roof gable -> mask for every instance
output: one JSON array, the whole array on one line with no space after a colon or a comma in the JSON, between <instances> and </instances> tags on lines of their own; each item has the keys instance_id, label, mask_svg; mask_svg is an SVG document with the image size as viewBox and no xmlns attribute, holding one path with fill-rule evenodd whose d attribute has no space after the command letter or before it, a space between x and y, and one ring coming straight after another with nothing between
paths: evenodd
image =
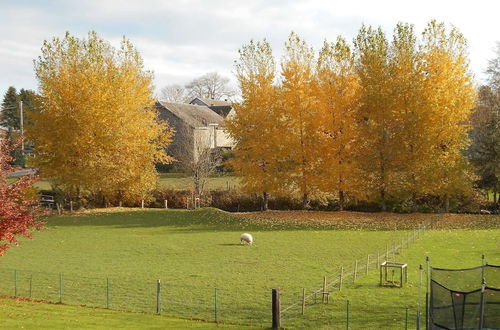
<instances>
[{"instance_id":1,"label":"roof gable","mask_svg":"<svg viewBox=\"0 0 500 330\"><path fill-rule=\"evenodd\" d=\"M219 115L206 106L202 106L189 104L176 103L164 102L159 101L158 104L160 104L159 111L169 111L177 117L193 128L200 127L204 127L210 124L221 124L225 119ZM165 110L161 109L164 108Z\"/></svg>"},{"instance_id":2,"label":"roof gable","mask_svg":"<svg viewBox=\"0 0 500 330\"><path fill-rule=\"evenodd\" d=\"M226 101L221 100L217 100L206 98L197 97L190 101L190 104L198 104L201 102L202 103L209 107L219 107L226 106L231 107L231 103ZM196 100L200 101L200 102L196 102Z\"/></svg>"}]
</instances>

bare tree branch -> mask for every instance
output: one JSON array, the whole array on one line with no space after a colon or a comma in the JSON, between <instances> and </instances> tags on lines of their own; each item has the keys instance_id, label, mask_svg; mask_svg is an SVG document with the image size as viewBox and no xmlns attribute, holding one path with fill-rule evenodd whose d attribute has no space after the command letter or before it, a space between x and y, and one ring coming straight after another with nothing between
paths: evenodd
<instances>
[{"instance_id":1,"label":"bare tree branch","mask_svg":"<svg viewBox=\"0 0 500 330\"><path fill-rule=\"evenodd\" d=\"M186 103L190 101L190 100L187 94L187 90L183 87L177 84L173 84L164 87L161 89L159 99L162 101L172 102L179 103Z\"/></svg>"},{"instance_id":2,"label":"bare tree branch","mask_svg":"<svg viewBox=\"0 0 500 330\"><path fill-rule=\"evenodd\" d=\"M236 95L236 91L228 86L229 79L220 75L216 72L211 72L193 80L184 86L190 99L197 97L206 98L217 100L226 99L230 99Z\"/></svg>"}]
</instances>

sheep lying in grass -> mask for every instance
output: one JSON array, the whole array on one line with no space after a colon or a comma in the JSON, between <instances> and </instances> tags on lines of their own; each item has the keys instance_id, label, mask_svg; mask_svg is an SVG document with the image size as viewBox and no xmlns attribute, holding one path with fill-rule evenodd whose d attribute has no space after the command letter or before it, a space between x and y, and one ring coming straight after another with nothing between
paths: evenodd
<instances>
[{"instance_id":1,"label":"sheep lying in grass","mask_svg":"<svg viewBox=\"0 0 500 330\"><path fill-rule=\"evenodd\" d=\"M247 233L243 233L240 237L240 244L243 244L245 241L248 245L252 245L253 243L253 238L251 234Z\"/></svg>"}]
</instances>

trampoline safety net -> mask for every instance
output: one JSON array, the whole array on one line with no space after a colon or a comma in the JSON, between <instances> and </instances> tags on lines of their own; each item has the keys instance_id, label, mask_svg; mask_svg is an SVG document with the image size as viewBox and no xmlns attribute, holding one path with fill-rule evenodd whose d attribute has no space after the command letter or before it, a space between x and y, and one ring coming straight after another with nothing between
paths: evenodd
<instances>
[{"instance_id":1,"label":"trampoline safety net","mask_svg":"<svg viewBox=\"0 0 500 330\"><path fill-rule=\"evenodd\" d=\"M486 265L478 267L465 269L453 269L431 268L428 328L433 329L500 329L500 266Z\"/></svg>"}]
</instances>

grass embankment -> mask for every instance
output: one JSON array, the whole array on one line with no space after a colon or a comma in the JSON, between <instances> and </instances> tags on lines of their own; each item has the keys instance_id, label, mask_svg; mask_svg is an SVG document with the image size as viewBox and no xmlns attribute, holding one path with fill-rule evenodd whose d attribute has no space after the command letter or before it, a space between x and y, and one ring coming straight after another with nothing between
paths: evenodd
<instances>
[{"instance_id":1,"label":"grass embankment","mask_svg":"<svg viewBox=\"0 0 500 330\"><path fill-rule=\"evenodd\" d=\"M478 266L481 254L486 254L490 263L500 263L499 246L500 242L499 218L494 216L468 216L457 221L442 215L409 215L301 212L275 212L234 215L210 209L195 211L173 210L153 210L104 214L92 213L48 218L45 230L35 234L34 240L23 240L20 247L12 248L2 259L2 268L17 269L18 294L27 296L31 279L33 298L59 301L59 273L63 273L63 303L106 306L106 278L110 278L111 308L153 312L155 308L156 279L162 279L162 311L167 315L215 320L214 300L217 287L218 320L235 323L270 325L270 288L279 286L283 294L283 308L296 302L302 289L312 290L321 287L324 275L336 279L340 265L347 267L359 259L361 274L366 255L384 251L387 245L407 234L409 228L434 216L435 227L454 227L459 223L475 229L429 231L408 250L395 258L409 264L410 285L403 289L378 288L378 274L372 269L369 275L346 287L340 293L334 292L332 304L309 306L304 317L298 317L296 308L284 315L283 326L342 328L346 299L352 300L352 328L392 328L386 323L396 318L393 329L401 328L405 307L415 308L417 268L428 254L435 265L446 267ZM12 269L0 271L0 294L13 294ZM239 245L239 235L247 230L255 236L255 245L250 247ZM22 270L46 272L34 274Z\"/></svg>"}]
</instances>

